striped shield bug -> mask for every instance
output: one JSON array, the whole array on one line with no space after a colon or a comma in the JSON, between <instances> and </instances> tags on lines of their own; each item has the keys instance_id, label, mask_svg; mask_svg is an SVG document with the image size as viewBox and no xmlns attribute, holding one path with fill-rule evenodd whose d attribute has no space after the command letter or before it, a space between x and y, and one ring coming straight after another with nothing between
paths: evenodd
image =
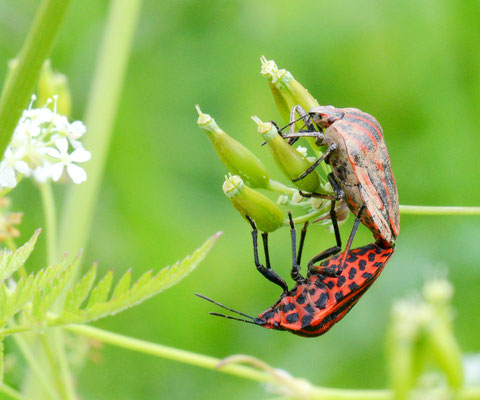
<instances>
[{"instance_id":1,"label":"striped shield bug","mask_svg":"<svg viewBox=\"0 0 480 400\"><path fill-rule=\"evenodd\" d=\"M393 247L400 228L400 220L397 188L391 167L388 151L384 140L381 126L373 116L354 108L336 108L332 106L319 106L312 109L307 114L301 106L295 106L292 110L291 115L290 132L283 136L294 140L299 137L315 137L318 145L327 146L325 153L312 164L306 171L293 181L302 179L311 172L323 161L329 164L333 169L328 178L336 194L336 199L345 199L350 209L356 216L360 215L361 222L373 232L377 244L382 247ZM296 112L309 128L298 132L294 132L294 125ZM324 195L312 193L305 196L330 198ZM313 124L317 125L318 132ZM363 212L359 213L363 206Z\"/></svg>"},{"instance_id":2,"label":"striped shield bug","mask_svg":"<svg viewBox=\"0 0 480 400\"><path fill-rule=\"evenodd\" d=\"M277 301L257 317L253 317L225 306L200 294L196 295L221 307L242 316L243 318L212 312L211 315L237 320L270 329L288 331L294 334L307 337L314 337L322 335L346 315L378 277L393 253L394 247L383 248L374 243L365 246L347 250L343 253L332 256L330 249L319 254L308 263L308 276L297 280L295 287L291 290L286 289L286 284L282 279L282 284L275 282L285 290ZM290 215L293 261L292 276L298 273L307 225L303 227L298 254L296 254L296 234ZM254 237L254 252L255 264L259 265L255 236ZM267 266L266 270L272 270L267 260ZM323 259L320 265L314 264ZM265 257L268 261L268 252ZM359 217L356 221L358 227ZM338 228L334 223L334 228Z\"/></svg>"}]
</instances>

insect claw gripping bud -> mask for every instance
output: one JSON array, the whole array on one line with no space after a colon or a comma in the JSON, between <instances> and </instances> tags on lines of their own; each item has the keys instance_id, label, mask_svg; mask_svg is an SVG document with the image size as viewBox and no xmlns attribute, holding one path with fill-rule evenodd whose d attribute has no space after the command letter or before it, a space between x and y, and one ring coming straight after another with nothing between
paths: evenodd
<instances>
[{"instance_id":1,"label":"insect claw gripping bud","mask_svg":"<svg viewBox=\"0 0 480 400\"><path fill-rule=\"evenodd\" d=\"M273 232L282 226L284 216L282 210L271 200L262 194L246 185L243 181L240 176L234 175L228 175L223 185L223 190L226 196L229 197L233 205L246 220L247 215L255 222L259 230L265 232Z\"/></svg>"},{"instance_id":2,"label":"insect claw gripping bud","mask_svg":"<svg viewBox=\"0 0 480 400\"><path fill-rule=\"evenodd\" d=\"M52 70L50 60L48 60L43 64L38 81L38 104L42 106L47 103L48 99L53 98L57 96L56 106L57 108L56 112L60 114L60 115L69 116L71 112L71 96L68 84L67 77L57 71ZM50 103L50 108L54 107L54 103Z\"/></svg>"},{"instance_id":3,"label":"insect claw gripping bud","mask_svg":"<svg viewBox=\"0 0 480 400\"><path fill-rule=\"evenodd\" d=\"M259 132L266 141L271 151L277 165L282 171L291 181L297 178L311 166L311 162L301 153L290 145L279 135L275 126L270 122L262 122L258 117L254 116L251 118L257 123ZM300 189L307 192L317 192L320 188L320 180L318 172L314 171L302 179L293 183Z\"/></svg>"},{"instance_id":4,"label":"insect claw gripping bud","mask_svg":"<svg viewBox=\"0 0 480 400\"><path fill-rule=\"evenodd\" d=\"M231 137L218 126L215 121L210 115L202 113L198 105L195 106L199 115L197 123L201 129L205 130L219 157L222 162L233 175L238 175L250 186L256 188L264 188L268 186L270 179L268 172L263 164L253 153L240 143Z\"/></svg>"}]
</instances>

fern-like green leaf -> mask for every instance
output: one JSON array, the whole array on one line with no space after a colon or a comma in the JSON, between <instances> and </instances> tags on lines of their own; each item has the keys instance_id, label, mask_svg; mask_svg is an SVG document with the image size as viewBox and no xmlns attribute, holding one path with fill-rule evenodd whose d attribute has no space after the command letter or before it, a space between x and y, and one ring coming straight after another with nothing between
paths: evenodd
<instances>
[{"instance_id":1,"label":"fern-like green leaf","mask_svg":"<svg viewBox=\"0 0 480 400\"><path fill-rule=\"evenodd\" d=\"M0 255L0 282L2 282L9 277L21 267L24 265L33 250L38 237L42 229L37 229L31 238L24 245L13 252L9 250L5 249Z\"/></svg>"},{"instance_id":2,"label":"fern-like green leaf","mask_svg":"<svg viewBox=\"0 0 480 400\"><path fill-rule=\"evenodd\" d=\"M65 310L70 312L78 309L89 294L95 280L97 271L97 266L95 263L90 269L75 286L73 290L68 293L66 298L65 305Z\"/></svg>"},{"instance_id":3,"label":"fern-like green leaf","mask_svg":"<svg viewBox=\"0 0 480 400\"><path fill-rule=\"evenodd\" d=\"M112 276L110 272L103 278L92 292L87 307L81 310L65 310L57 317L50 320L51 325L60 325L70 323L86 322L102 318L117 313L135 305L172 286L188 275L204 258L211 248L220 234L218 233L209 239L191 255L169 267L164 268L155 275L153 277L151 271L145 273L130 287L130 270L121 278L109 299L107 299L106 294L110 289Z\"/></svg>"}]
</instances>

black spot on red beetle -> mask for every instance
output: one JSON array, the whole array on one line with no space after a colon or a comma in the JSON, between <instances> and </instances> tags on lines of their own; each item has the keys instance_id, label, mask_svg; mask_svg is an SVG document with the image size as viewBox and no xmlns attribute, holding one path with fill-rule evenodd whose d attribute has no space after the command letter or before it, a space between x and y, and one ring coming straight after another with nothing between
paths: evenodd
<instances>
[{"instance_id":1,"label":"black spot on red beetle","mask_svg":"<svg viewBox=\"0 0 480 400\"><path fill-rule=\"evenodd\" d=\"M302 328L310 325L313 319L313 316L311 315L306 315L302 318L301 322L302 324Z\"/></svg>"},{"instance_id":2,"label":"black spot on red beetle","mask_svg":"<svg viewBox=\"0 0 480 400\"><path fill-rule=\"evenodd\" d=\"M365 260L360 260L358 264L359 268L361 271L365 270L366 264L367 264Z\"/></svg>"},{"instance_id":3,"label":"black spot on red beetle","mask_svg":"<svg viewBox=\"0 0 480 400\"><path fill-rule=\"evenodd\" d=\"M302 294L298 296L297 300L296 300L298 304L303 304L305 302L306 298L306 297L302 292Z\"/></svg>"},{"instance_id":4,"label":"black spot on red beetle","mask_svg":"<svg viewBox=\"0 0 480 400\"><path fill-rule=\"evenodd\" d=\"M337 287L339 287L343 286L343 285L346 281L346 277L342 275L338 277L337 283Z\"/></svg>"},{"instance_id":5,"label":"black spot on red beetle","mask_svg":"<svg viewBox=\"0 0 480 400\"><path fill-rule=\"evenodd\" d=\"M364 272L362 275L362 277L366 279L370 279L372 276L373 275L367 272Z\"/></svg>"},{"instance_id":6,"label":"black spot on red beetle","mask_svg":"<svg viewBox=\"0 0 480 400\"><path fill-rule=\"evenodd\" d=\"M334 287L334 281L332 280L328 282L327 281L327 286L330 290L331 289Z\"/></svg>"},{"instance_id":7,"label":"black spot on red beetle","mask_svg":"<svg viewBox=\"0 0 480 400\"><path fill-rule=\"evenodd\" d=\"M314 295L317 291L317 289L313 288L312 288L308 290L308 292L310 295Z\"/></svg>"},{"instance_id":8,"label":"black spot on red beetle","mask_svg":"<svg viewBox=\"0 0 480 400\"><path fill-rule=\"evenodd\" d=\"M343 293L344 292L340 291L336 293L335 294L335 299L338 301L342 299L343 297Z\"/></svg>"},{"instance_id":9,"label":"black spot on red beetle","mask_svg":"<svg viewBox=\"0 0 480 400\"><path fill-rule=\"evenodd\" d=\"M374 265L375 268L379 268L383 266L384 264L381 262L375 262Z\"/></svg>"},{"instance_id":10,"label":"black spot on red beetle","mask_svg":"<svg viewBox=\"0 0 480 400\"><path fill-rule=\"evenodd\" d=\"M368 255L368 259L371 263L372 262L375 260L375 254L374 252L370 252Z\"/></svg>"},{"instance_id":11,"label":"black spot on red beetle","mask_svg":"<svg viewBox=\"0 0 480 400\"><path fill-rule=\"evenodd\" d=\"M311 304L307 304L304 308L305 311L310 314L313 314L315 311L314 307Z\"/></svg>"},{"instance_id":12,"label":"black spot on red beetle","mask_svg":"<svg viewBox=\"0 0 480 400\"><path fill-rule=\"evenodd\" d=\"M328 293L324 292L322 292L319 298L315 303L315 304L318 308L323 309L325 308L329 297Z\"/></svg>"},{"instance_id":13,"label":"black spot on red beetle","mask_svg":"<svg viewBox=\"0 0 480 400\"><path fill-rule=\"evenodd\" d=\"M268 311L270 312L265 313L262 318L267 321L274 318L275 317L275 313L272 311Z\"/></svg>"},{"instance_id":14,"label":"black spot on red beetle","mask_svg":"<svg viewBox=\"0 0 480 400\"><path fill-rule=\"evenodd\" d=\"M349 272L349 278L350 280L354 278L356 275L357 271L356 269L352 267Z\"/></svg>"},{"instance_id":15,"label":"black spot on red beetle","mask_svg":"<svg viewBox=\"0 0 480 400\"><path fill-rule=\"evenodd\" d=\"M295 309L296 307L297 306L293 303L287 303L283 305L283 309L282 311L286 313Z\"/></svg>"},{"instance_id":16,"label":"black spot on red beetle","mask_svg":"<svg viewBox=\"0 0 480 400\"><path fill-rule=\"evenodd\" d=\"M287 315L286 320L289 323L294 323L298 321L299 315L298 313L295 313Z\"/></svg>"},{"instance_id":17,"label":"black spot on red beetle","mask_svg":"<svg viewBox=\"0 0 480 400\"><path fill-rule=\"evenodd\" d=\"M326 285L320 280L316 279L318 280L315 280L315 286L319 287L318 288L323 290L324 288L325 290Z\"/></svg>"},{"instance_id":18,"label":"black spot on red beetle","mask_svg":"<svg viewBox=\"0 0 480 400\"><path fill-rule=\"evenodd\" d=\"M348 284L349 289L351 289L353 291L357 290L359 288L357 284L358 283L352 282L349 286Z\"/></svg>"}]
</instances>

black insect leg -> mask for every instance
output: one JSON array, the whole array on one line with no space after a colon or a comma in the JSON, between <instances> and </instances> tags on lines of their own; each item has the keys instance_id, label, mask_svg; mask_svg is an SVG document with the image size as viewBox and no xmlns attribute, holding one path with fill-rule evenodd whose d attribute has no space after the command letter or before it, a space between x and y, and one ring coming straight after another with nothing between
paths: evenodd
<instances>
[{"instance_id":1,"label":"black insect leg","mask_svg":"<svg viewBox=\"0 0 480 400\"><path fill-rule=\"evenodd\" d=\"M314 193L316 192L310 193L306 193L300 190L299 189L299 193L302 197L311 198L321 198L323 199L340 201L344 199L345 195L343 190L338 183L335 178L332 172L327 175L327 176L332 187L335 193L335 196L330 195L326 194Z\"/></svg>"},{"instance_id":2,"label":"black insect leg","mask_svg":"<svg viewBox=\"0 0 480 400\"><path fill-rule=\"evenodd\" d=\"M291 275L292 279L296 281L297 283L304 280L303 276L301 276L300 271L300 266L297 260L298 260L296 249L296 231L293 220L292 215L290 211L288 211L289 220L290 224L291 239L292 251L292 266ZM301 245L303 248L303 243ZM304 241L304 236L303 239ZM306 228L305 229L306 232Z\"/></svg>"},{"instance_id":3,"label":"black insect leg","mask_svg":"<svg viewBox=\"0 0 480 400\"><path fill-rule=\"evenodd\" d=\"M328 157L331 153L331 152L335 151L338 147L336 143L332 143L326 150L324 154L315 161L307 170L302 173L299 177L292 179L292 182L296 182L304 178L309 174L314 171L317 166Z\"/></svg>"},{"instance_id":4,"label":"black insect leg","mask_svg":"<svg viewBox=\"0 0 480 400\"><path fill-rule=\"evenodd\" d=\"M268 268L267 268L260 263L258 255L258 231L256 227L255 223L247 214L246 217L250 223L252 227L252 236L254 256L254 260L257 270L266 278L270 281L282 288L284 293L288 292L288 287L286 283L270 266L268 252L268 236L264 236L264 248L267 248L266 255L267 264Z\"/></svg>"},{"instance_id":5,"label":"black insect leg","mask_svg":"<svg viewBox=\"0 0 480 400\"><path fill-rule=\"evenodd\" d=\"M339 259L339 264L332 267L312 266L313 270L317 273L321 273L321 274L333 277L337 277L340 275L344 268L346 260L358 228L360 222L361 214L365 207L362 207L355 220L346 246L344 251ZM309 268L311 266L309 262ZM320 261L316 260L315 262Z\"/></svg>"},{"instance_id":6,"label":"black insect leg","mask_svg":"<svg viewBox=\"0 0 480 400\"><path fill-rule=\"evenodd\" d=\"M307 230L309 223L310 222L306 221L302 229L298 253L296 263L298 264L296 265L301 265L301 261L303 250L305 240L306 236Z\"/></svg>"},{"instance_id":7,"label":"black insect leg","mask_svg":"<svg viewBox=\"0 0 480 400\"><path fill-rule=\"evenodd\" d=\"M335 209L336 203L334 199L331 203L330 215L332 223L334 230L336 242L336 246L334 246L320 253L311 259L308 264L308 270L309 274L314 273L324 273L325 268L314 266L314 264L331 256L340 252L342 247L340 231L339 230ZM329 271L328 270L326 274L328 275Z\"/></svg>"}]
</instances>

